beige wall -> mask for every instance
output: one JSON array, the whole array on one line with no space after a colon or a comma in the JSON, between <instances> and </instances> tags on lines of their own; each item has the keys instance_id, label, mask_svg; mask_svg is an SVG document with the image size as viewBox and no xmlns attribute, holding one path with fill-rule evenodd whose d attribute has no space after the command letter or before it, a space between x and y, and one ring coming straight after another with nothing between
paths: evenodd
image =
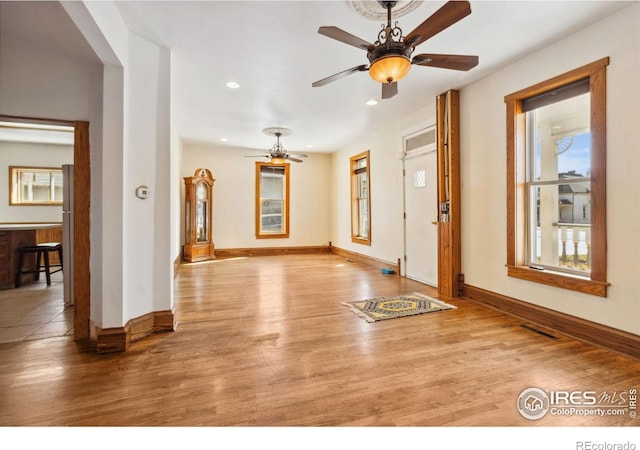
<instances>
[{"instance_id":1,"label":"beige wall","mask_svg":"<svg viewBox=\"0 0 640 450\"><path fill-rule=\"evenodd\" d=\"M640 335L640 289L637 282L640 247L640 210L632 205L638 197L637 173L640 169L640 157L636 147L640 137L636 111L640 110L640 93L637 82L640 77L640 3L631 3L628 7L570 36L534 53L462 90L461 95L462 244L462 261L465 280L468 284ZM607 175L608 277L611 285L607 299L507 277L506 272L506 141L504 96L521 89L607 56L611 58L607 71Z\"/></svg>"},{"instance_id":2,"label":"beige wall","mask_svg":"<svg viewBox=\"0 0 640 450\"><path fill-rule=\"evenodd\" d=\"M329 245L330 205L329 187L330 179L330 154L310 153L303 163L290 163L290 237L286 239L255 239L255 161L266 161L266 159L248 158L244 155L257 155L260 151L217 146L213 144L197 143L183 143L182 152L182 177L192 176L197 168L203 167L211 170L215 179L213 198L213 236L215 247L220 249L239 248L313 246ZM179 235L183 237L183 230Z\"/></svg>"},{"instance_id":3,"label":"beige wall","mask_svg":"<svg viewBox=\"0 0 640 450\"><path fill-rule=\"evenodd\" d=\"M411 115L397 119L384 128L371 132L366 136L333 154L332 163L332 219L331 238L335 246L393 263L404 256L403 190L404 180L402 174L403 137L435 124L435 99L424 98L425 106ZM370 150L371 222L371 247L351 242L350 189L350 157L367 150Z\"/></svg>"}]
</instances>

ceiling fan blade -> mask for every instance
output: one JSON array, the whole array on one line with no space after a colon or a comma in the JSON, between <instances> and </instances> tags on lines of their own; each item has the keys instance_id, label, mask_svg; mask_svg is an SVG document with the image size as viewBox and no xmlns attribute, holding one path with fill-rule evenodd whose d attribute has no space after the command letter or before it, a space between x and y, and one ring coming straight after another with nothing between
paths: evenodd
<instances>
[{"instance_id":1,"label":"ceiling fan blade","mask_svg":"<svg viewBox=\"0 0 640 450\"><path fill-rule=\"evenodd\" d=\"M367 51L372 44L341 29L337 27L333 26L323 26L318 29L318 33L328 37L339 41L359 48Z\"/></svg>"},{"instance_id":2,"label":"ceiling fan blade","mask_svg":"<svg viewBox=\"0 0 640 450\"><path fill-rule=\"evenodd\" d=\"M244 155L244 157L255 158L268 158L271 156L267 155Z\"/></svg>"},{"instance_id":3,"label":"ceiling fan blade","mask_svg":"<svg viewBox=\"0 0 640 450\"><path fill-rule=\"evenodd\" d=\"M367 65L360 65L335 74L321 80L312 83L312 87L318 87L323 86L331 82L332 82L356 72L369 70Z\"/></svg>"},{"instance_id":4,"label":"ceiling fan blade","mask_svg":"<svg viewBox=\"0 0 640 450\"><path fill-rule=\"evenodd\" d=\"M294 158L289 155L287 155L286 159L289 160L296 162L304 162L300 159Z\"/></svg>"},{"instance_id":5,"label":"ceiling fan blade","mask_svg":"<svg viewBox=\"0 0 640 450\"><path fill-rule=\"evenodd\" d=\"M392 82L390 83L382 83L382 99L386 99L391 98L397 94L398 93L398 89L397 82Z\"/></svg>"},{"instance_id":6,"label":"ceiling fan blade","mask_svg":"<svg viewBox=\"0 0 640 450\"><path fill-rule=\"evenodd\" d=\"M478 65L479 60L478 56L464 55L431 54L430 54L420 54L413 57L412 64L449 69L467 71Z\"/></svg>"},{"instance_id":7,"label":"ceiling fan blade","mask_svg":"<svg viewBox=\"0 0 640 450\"><path fill-rule=\"evenodd\" d=\"M298 154L292 153L288 153L289 156L297 157L298 158L302 157L305 158L309 156L305 154Z\"/></svg>"},{"instance_id":8,"label":"ceiling fan blade","mask_svg":"<svg viewBox=\"0 0 640 450\"><path fill-rule=\"evenodd\" d=\"M409 46L414 47L432 37L457 22L471 13L470 3L467 1L449 1L406 36L404 41Z\"/></svg>"}]
</instances>

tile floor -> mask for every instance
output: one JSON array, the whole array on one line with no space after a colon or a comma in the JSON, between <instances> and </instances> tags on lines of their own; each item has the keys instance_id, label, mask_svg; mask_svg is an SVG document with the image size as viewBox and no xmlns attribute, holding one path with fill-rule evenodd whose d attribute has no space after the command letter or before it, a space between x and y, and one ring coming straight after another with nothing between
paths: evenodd
<instances>
[{"instance_id":1,"label":"tile floor","mask_svg":"<svg viewBox=\"0 0 640 450\"><path fill-rule=\"evenodd\" d=\"M40 281L23 285L19 288L0 290L0 344L19 341L65 336L73 340L73 307L65 308L63 296L63 272L52 274L52 285L48 287L43 274Z\"/></svg>"}]
</instances>

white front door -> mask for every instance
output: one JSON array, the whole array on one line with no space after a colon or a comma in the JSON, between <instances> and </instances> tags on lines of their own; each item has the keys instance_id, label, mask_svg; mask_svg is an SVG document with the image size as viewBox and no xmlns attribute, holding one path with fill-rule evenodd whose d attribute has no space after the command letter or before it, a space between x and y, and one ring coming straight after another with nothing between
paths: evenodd
<instances>
[{"instance_id":1,"label":"white front door","mask_svg":"<svg viewBox=\"0 0 640 450\"><path fill-rule=\"evenodd\" d=\"M405 276L432 286L436 287L438 280L438 257L437 224L438 211L437 206L437 154L435 150L404 158L405 228Z\"/></svg>"}]
</instances>

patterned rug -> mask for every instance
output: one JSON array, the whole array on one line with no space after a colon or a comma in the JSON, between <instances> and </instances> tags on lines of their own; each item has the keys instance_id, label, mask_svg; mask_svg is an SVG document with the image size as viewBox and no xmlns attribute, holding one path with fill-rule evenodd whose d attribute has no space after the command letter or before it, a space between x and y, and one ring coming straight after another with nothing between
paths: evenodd
<instances>
[{"instance_id":1,"label":"patterned rug","mask_svg":"<svg viewBox=\"0 0 640 450\"><path fill-rule=\"evenodd\" d=\"M421 314L431 312L457 308L454 306L446 303L423 294L414 292L413 294L389 297L382 297L352 302L345 302L340 303L350 308L352 312L363 318L368 322L373 322L382 320Z\"/></svg>"}]
</instances>

